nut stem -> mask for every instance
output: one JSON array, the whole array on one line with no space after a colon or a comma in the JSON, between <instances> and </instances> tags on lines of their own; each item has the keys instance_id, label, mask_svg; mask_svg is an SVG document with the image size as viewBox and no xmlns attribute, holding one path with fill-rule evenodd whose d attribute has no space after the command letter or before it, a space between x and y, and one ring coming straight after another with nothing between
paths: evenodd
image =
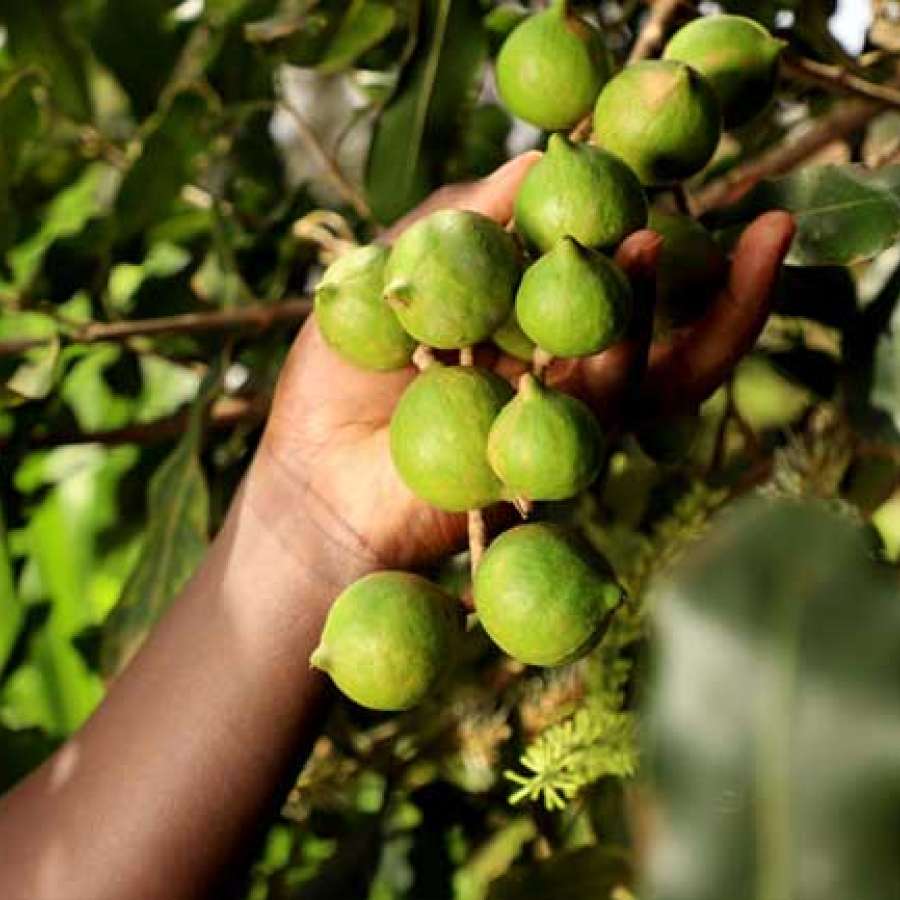
<instances>
[{"instance_id":1,"label":"nut stem","mask_svg":"<svg viewBox=\"0 0 900 900\"><path fill-rule=\"evenodd\" d=\"M532 373L537 379L542 380L545 372L547 368L553 360L553 356L539 347L536 347L533 354L532 361Z\"/></svg>"},{"instance_id":2,"label":"nut stem","mask_svg":"<svg viewBox=\"0 0 900 900\"><path fill-rule=\"evenodd\" d=\"M431 348L421 343L412 355L412 362L420 372L426 372L436 361Z\"/></svg>"}]
</instances>

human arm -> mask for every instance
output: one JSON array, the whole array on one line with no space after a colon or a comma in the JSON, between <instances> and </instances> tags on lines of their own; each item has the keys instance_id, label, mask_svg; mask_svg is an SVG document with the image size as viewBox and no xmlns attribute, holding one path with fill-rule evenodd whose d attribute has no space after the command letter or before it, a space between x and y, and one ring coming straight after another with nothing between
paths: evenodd
<instances>
[{"instance_id":1,"label":"human arm","mask_svg":"<svg viewBox=\"0 0 900 900\"><path fill-rule=\"evenodd\" d=\"M165 900L223 895L217 887L272 807L316 733L324 682L307 664L331 601L350 582L372 569L421 565L458 547L465 535L465 516L443 515L415 499L399 480L389 460L387 428L396 399L415 374L412 370L376 375L351 368L330 352L312 320L302 329L285 367L262 445L206 560L130 665L112 685L98 712L57 754L0 803L0 887L8 900ZM654 347L646 373L652 272L659 241L647 231L631 237L619 251L619 260L639 288L640 313L626 342L586 362L554 364L549 378L587 398L610 419L628 413L626 397L648 408L665 388L678 401L700 399L699 393L717 382L755 337L766 315L773 277L791 235L785 217L766 217L752 228L738 250L730 292L723 292L711 315L720 316L716 355L703 357L703 369L690 368L692 331L681 336L680 355ZM512 162L488 182L441 191L432 204L467 206L505 221L518 185L534 156ZM484 360L512 378L517 364L488 353ZM667 381L665 365L682 365L683 391Z\"/></svg>"}]
</instances>

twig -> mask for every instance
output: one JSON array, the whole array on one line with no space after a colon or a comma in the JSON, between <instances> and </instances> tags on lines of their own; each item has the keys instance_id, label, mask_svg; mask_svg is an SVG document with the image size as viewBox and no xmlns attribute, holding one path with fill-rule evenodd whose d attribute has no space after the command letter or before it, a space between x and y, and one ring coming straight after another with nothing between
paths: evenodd
<instances>
[{"instance_id":1,"label":"twig","mask_svg":"<svg viewBox=\"0 0 900 900\"><path fill-rule=\"evenodd\" d=\"M43 448L77 444L100 444L110 446L126 444L147 445L172 440L184 433L189 421L190 409L185 409L163 419L100 432L56 431L28 435L27 449ZM267 414L272 399L267 395L261 394L249 397L220 399L213 404L207 416L208 427L215 429L224 429L243 422L261 422ZM10 445L11 441L3 438L0 442L0 449Z\"/></svg>"},{"instance_id":2,"label":"twig","mask_svg":"<svg viewBox=\"0 0 900 900\"><path fill-rule=\"evenodd\" d=\"M483 513L481 509L472 509L467 511L467 524L470 559L470 570L473 581L479 564L484 553L487 541L486 527ZM460 349L459 356L460 365L470 367L474 365L474 352L472 347Z\"/></svg>"},{"instance_id":3,"label":"twig","mask_svg":"<svg viewBox=\"0 0 900 900\"><path fill-rule=\"evenodd\" d=\"M569 139L576 144L584 141L589 137L593 122L593 112L590 112L572 129L569 135Z\"/></svg>"},{"instance_id":4,"label":"twig","mask_svg":"<svg viewBox=\"0 0 900 900\"><path fill-rule=\"evenodd\" d=\"M424 372L434 365L436 361L433 351L428 345L420 344L416 349L412 356L411 360L413 364L420 372Z\"/></svg>"},{"instance_id":5,"label":"twig","mask_svg":"<svg viewBox=\"0 0 900 900\"><path fill-rule=\"evenodd\" d=\"M279 85L279 105L290 115L301 138L312 153L319 161L337 191L363 219L372 220L372 213L368 203L360 190L348 179L334 158L330 155L321 142L318 136L300 112L287 100L283 89Z\"/></svg>"},{"instance_id":6,"label":"twig","mask_svg":"<svg viewBox=\"0 0 900 900\"><path fill-rule=\"evenodd\" d=\"M888 105L900 108L900 89L888 84L877 83L861 77L842 67L824 64L798 55L790 54L783 57L782 68L784 73L790 77L818 85L828 89L841 91L881 102Z\"/></svg>"},{"instance_id":7,"label":"twig","mask_svg":"<svg viewBox=\"0 0 900 900\"><path fill-rule=\"evenodd\" d=\"M532 358L532 373L536 379L542 380L546 369L553 362L553 356L539 347L535 347Z\"/></svg>"},{"instance_id":8,"label":"twig","mask_svg":"<svg viewBox=\"0 0 900 900\"><path fill-rule=\"evenodd\" d=\"M786 173L832 142L854 133L885 110L885 104L871 101L851 100L840 103L826 115L793 131L786 139L757 157L736 167L720 178L709 183L690 197L691 208L697 216L736 201L763 178Z\"/></svg>"},{"instance_id":9,"label":"twig","mask_svg":"<svg viewBox=\"0 0 900 900\"><path fill-rule=\"evenodd\" d=\"M671 25L681 5L682 0L657 0L652 5L649 17L642 27L634 44L627 62L631 64L654 56L663 45Z\"/></svg>"},{"instance_id":10,"label":"twig","mask_svg":"<svg viewBox=\"0 0 900 900\"><path fill-rule=\"evenodd\" d=\"M470 556L470 569L473 580L485 550L487 541L485 520L482 510L474 509L467 512L468 537Z\"/></svg>"},{"instance_id":11,"label":"twig","mask_svg":"<svg viewBox=\"0 0 900 900\"><path fill-rule=\"evenodd\" d=\"M109 341L123 342L132 338L174 334L193 334L238 329L248 327L259 330L264 330L280 322L295 322L304 320L312 310L312 301L307 297L270 305L254 305L232 310L203 313L194 313L140 320L133 320L111 323L92 323L73 329L67 337L74 343L89 344ZM18 339L0 342L0 357L20 354L28 350L49 344L54 338L43 337Z\"/></svg>"}]
</instances>

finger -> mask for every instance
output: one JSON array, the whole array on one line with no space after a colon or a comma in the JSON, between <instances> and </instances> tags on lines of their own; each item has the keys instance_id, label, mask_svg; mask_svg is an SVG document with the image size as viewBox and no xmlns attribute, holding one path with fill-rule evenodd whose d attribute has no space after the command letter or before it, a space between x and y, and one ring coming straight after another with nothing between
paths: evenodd
<instances>
[{"instance_id":1,"label":"finger","mask_svg":"<svg viewBox=\"0 0 900 900\"><path fill-rule=\"evenodd\" d=\"M724 381L737 363L754 345L770 313L775 281L794 236L795 224L791 214L778 211L764 214L746 229L735 251L727 288L720 292L711 308L697 323L677 334L669 341L651 347L649 366L642 393L642 412L646 414L673 413L692 407L709 397Z\"/></svg>"},{"instance_id":2,"label":"finger","mask_svg":"<svg viewBox=\"0 0 900 900\"><path fill-rule=\"evenodd\" d=\"M620 420L642 380L651 339L656 285L656 272L663 239L654 231L642 230L631 235L620 245L615 258L631 282L634 300L633 313L625 338L602 353L580 360L557 360L548 369L548 383L574 394L591 406L604 423L611 424Z\"/></svg>"},{"instance_id":3,"label":"finger","mask_svg":"<svg viewBox=\"0 0 900 900\"><path fill-rule=\"evenodd\" d=\"M445 186L435 192L421 204L382 234L380 240L391 242L418 220L440 209L457 209L478 212L504 225L512 218L515 196L527 172L543 155L538 151L529 151L510 160L485 179L475 182Z\"/></svg>"}]
</instances>

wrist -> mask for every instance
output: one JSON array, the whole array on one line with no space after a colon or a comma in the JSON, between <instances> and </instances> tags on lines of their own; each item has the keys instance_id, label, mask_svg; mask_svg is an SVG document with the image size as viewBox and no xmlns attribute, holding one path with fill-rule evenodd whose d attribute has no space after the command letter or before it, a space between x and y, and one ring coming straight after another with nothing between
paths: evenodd
<instances>
[{"instance_id":1,"label":"wrist","mask_svg":"<svg viewBox=\"0 0 900 900\"><path fill-rule=\"evenodd\" d=\"M244 519L248 530L271 547L271 555L294 577L301 576L325 592L332 591L331 599L357 578L383 567L375 554L341 517L315 490L311 482L293 467L289 468L274 454L263 440L235 501L238 516Z\"/></svg>"}]
</instances>

